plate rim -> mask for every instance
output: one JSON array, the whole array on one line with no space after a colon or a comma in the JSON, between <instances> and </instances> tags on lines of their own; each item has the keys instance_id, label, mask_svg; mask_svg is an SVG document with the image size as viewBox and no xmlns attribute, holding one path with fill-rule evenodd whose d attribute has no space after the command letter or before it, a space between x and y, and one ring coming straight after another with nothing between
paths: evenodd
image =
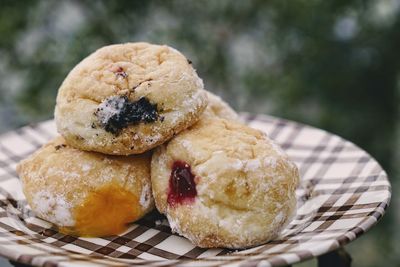
<instances>
[{"instance_id":1,"label":"plate rim","mask_svg":"<svg viewBox=\"0 0 400 267\"><path fill-rule=\"evenodd\" d=\"M327 247L320 249L323 252L316 255L307 255L298 261L289 262L289 264L305 261L310 259L335 250L353 241L365 233L379 222L386 212L390 204L392 191L391 183L386 172L382 167L380 163L366 151L350 141L336 134L323 129L319 128L299 122L269 115L241 112L241 118L247 123L254 121L261 121L262 123L280 122L318 130L330 135L338 137L341 141L349 143L359 150L363 151L366 155L374 160L383 173L384 178L388 184L388 188L385 192L385 198L373 211L369 216L363 218L356 226L362 229L359 233L355 233L350 229L333 239L335 244L323 244ZM40 256L29 254L19 253L0 244L0 255L6 259L26 264L30 264L35 258L40 259ZM134 261L135 262L151 263L158 262L176 262L176 264L190 264L190 262L199 262L207 259L183 259L152 261L141 259L125 260L104 255L103 260L108 261L121 263L125 262L129 264ZM45 123L53 122L52 119L20 127L0 134L0 140L6 136L12 134L16 131L29 127L36 127ZM263 259L252 260L250 255L247 259L238 261L221 261L221 265L230 264L240 265L250 261L255 265L263 261ZM63 248L47 244L65 252L66 255L73 254L81 255L85 258L98 258L98 256L90 255L86 255L82 253L72 252ZM50 264L52 266L69 266L66 262L59 263L50 259L42 261L40 265ZM353 238L346 235L350 233L354 234ZM234 252L228 255L235 255L236 252ZM90 260L91 265L96 264ZM280 255L276 255L270 258L271 259ZM376 211L380 208L381 212ZM213 260L212 262L217 262Z\"/></svg>"}]
</instances>

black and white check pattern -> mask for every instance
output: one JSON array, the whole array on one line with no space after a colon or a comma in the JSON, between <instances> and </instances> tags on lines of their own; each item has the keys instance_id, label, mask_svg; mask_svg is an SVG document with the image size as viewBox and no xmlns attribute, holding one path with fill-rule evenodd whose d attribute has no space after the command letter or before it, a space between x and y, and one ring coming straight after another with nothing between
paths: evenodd
<instances>
[{"instance_id":1,"label":"black and white check pattern","mask_svg":"<svg viewBox=\"0 0 400 267\"><path fill-rule=\"evenodd\" d=\"M222 265L237 266L284 266L314 257L335 249L353 240L371 228L383 215L390 201L391 189L386 174L375 160L365 152L351 143L339 137L318 129L269 116L244 114L243 116L250 126L262 130L279 143L299 167L302 179L301 185L297 192L299 200L297 214L294 219L282 233L280 238L261 246L239 251L233 251L221 249L202 249L194 246L187 240L171 233L167 222L159 213L154 212L132 226L123 235L106 238L78 238L58 233L49 223L34 217L25 201L15 169L17 163L57 134L53 121L25 127L0 136L0 255L23 263L41 266L64 266L101 265L118 266L135 265L158 266L218 266Z\"/></svg>"}]
</instances>

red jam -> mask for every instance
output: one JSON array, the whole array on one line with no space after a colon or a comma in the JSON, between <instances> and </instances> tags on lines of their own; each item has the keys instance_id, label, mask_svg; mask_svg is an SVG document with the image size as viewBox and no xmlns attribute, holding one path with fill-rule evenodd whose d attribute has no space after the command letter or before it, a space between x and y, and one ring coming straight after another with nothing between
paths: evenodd
<instances>
[{"instance_id":1,"label":"red jam","mask_svg":"<svg viewBox=\"0 0 400 267\"><path fill-rule=\"evenodd\" d=\"M189 203L193 202L197 194L196 186L195 181L195 175L191 171L190 165L185 162L181 161L175 161L173 164L171 173L169 181L169 188L167 201L170 206L175 206L178 204L182 204Z\"/></svg>"}]
</instances>

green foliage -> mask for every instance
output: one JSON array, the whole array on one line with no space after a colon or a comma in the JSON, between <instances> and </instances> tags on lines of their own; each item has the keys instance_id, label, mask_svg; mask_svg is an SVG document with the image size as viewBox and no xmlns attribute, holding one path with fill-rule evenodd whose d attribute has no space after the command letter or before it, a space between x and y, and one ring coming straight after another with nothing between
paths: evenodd
<instances>
[{"instance_id":1,"label":"green foliage","mask_svg":"<svg viewBox=\"0 0 400 267\"><path fill-rule=\"evenodd\" d=\"M168 44L177 48L189 57L205 82L206 88L219 94L240 111L267 113L296 120L317 126L338 134L356 143L375 156L394 178L396 169L395 154L399 148L399 103L400 58L397 54L400 46L400 2L395 0L361 0L237 1L187 1L183 0L167 1L3 1L0 5L0 132L30 122L43 120L52 116L57 89L71 68L87 55L103 45L132 41L144 41ZM357 246L380 252L375 257L373 253L355 260L355 265L378 266L386 260L388 266L400 260L400 253L396 253L398 235L388 235L396 226L395 206L380 225L350 248L357 254ZM392 180L396 192L398 185L397 180Z\"/></svg>"}]
</instances>

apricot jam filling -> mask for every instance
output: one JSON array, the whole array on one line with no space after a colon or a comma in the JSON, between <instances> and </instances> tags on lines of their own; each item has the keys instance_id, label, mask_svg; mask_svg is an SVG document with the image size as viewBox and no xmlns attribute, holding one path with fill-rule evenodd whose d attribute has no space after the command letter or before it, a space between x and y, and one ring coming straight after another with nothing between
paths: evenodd
<instances>
[{"instance_id":1,"label":"apricot jam filling","mask_svg":"<svg viewBox=\"0 0 400 267\"><path fill-rule=\"evenodd\" d=\"M115 184L110 184L90 193L83 202L83 204L75 208L73 212L73 215L75 219L75 227L72 229L63 228L59 230L64 233L81 236L94 237L107 236L120 234L128 228L128 223L129 223L138 219L140 215L140 205L136 196L119 185Z\"/></svg>"}]
</instances>

